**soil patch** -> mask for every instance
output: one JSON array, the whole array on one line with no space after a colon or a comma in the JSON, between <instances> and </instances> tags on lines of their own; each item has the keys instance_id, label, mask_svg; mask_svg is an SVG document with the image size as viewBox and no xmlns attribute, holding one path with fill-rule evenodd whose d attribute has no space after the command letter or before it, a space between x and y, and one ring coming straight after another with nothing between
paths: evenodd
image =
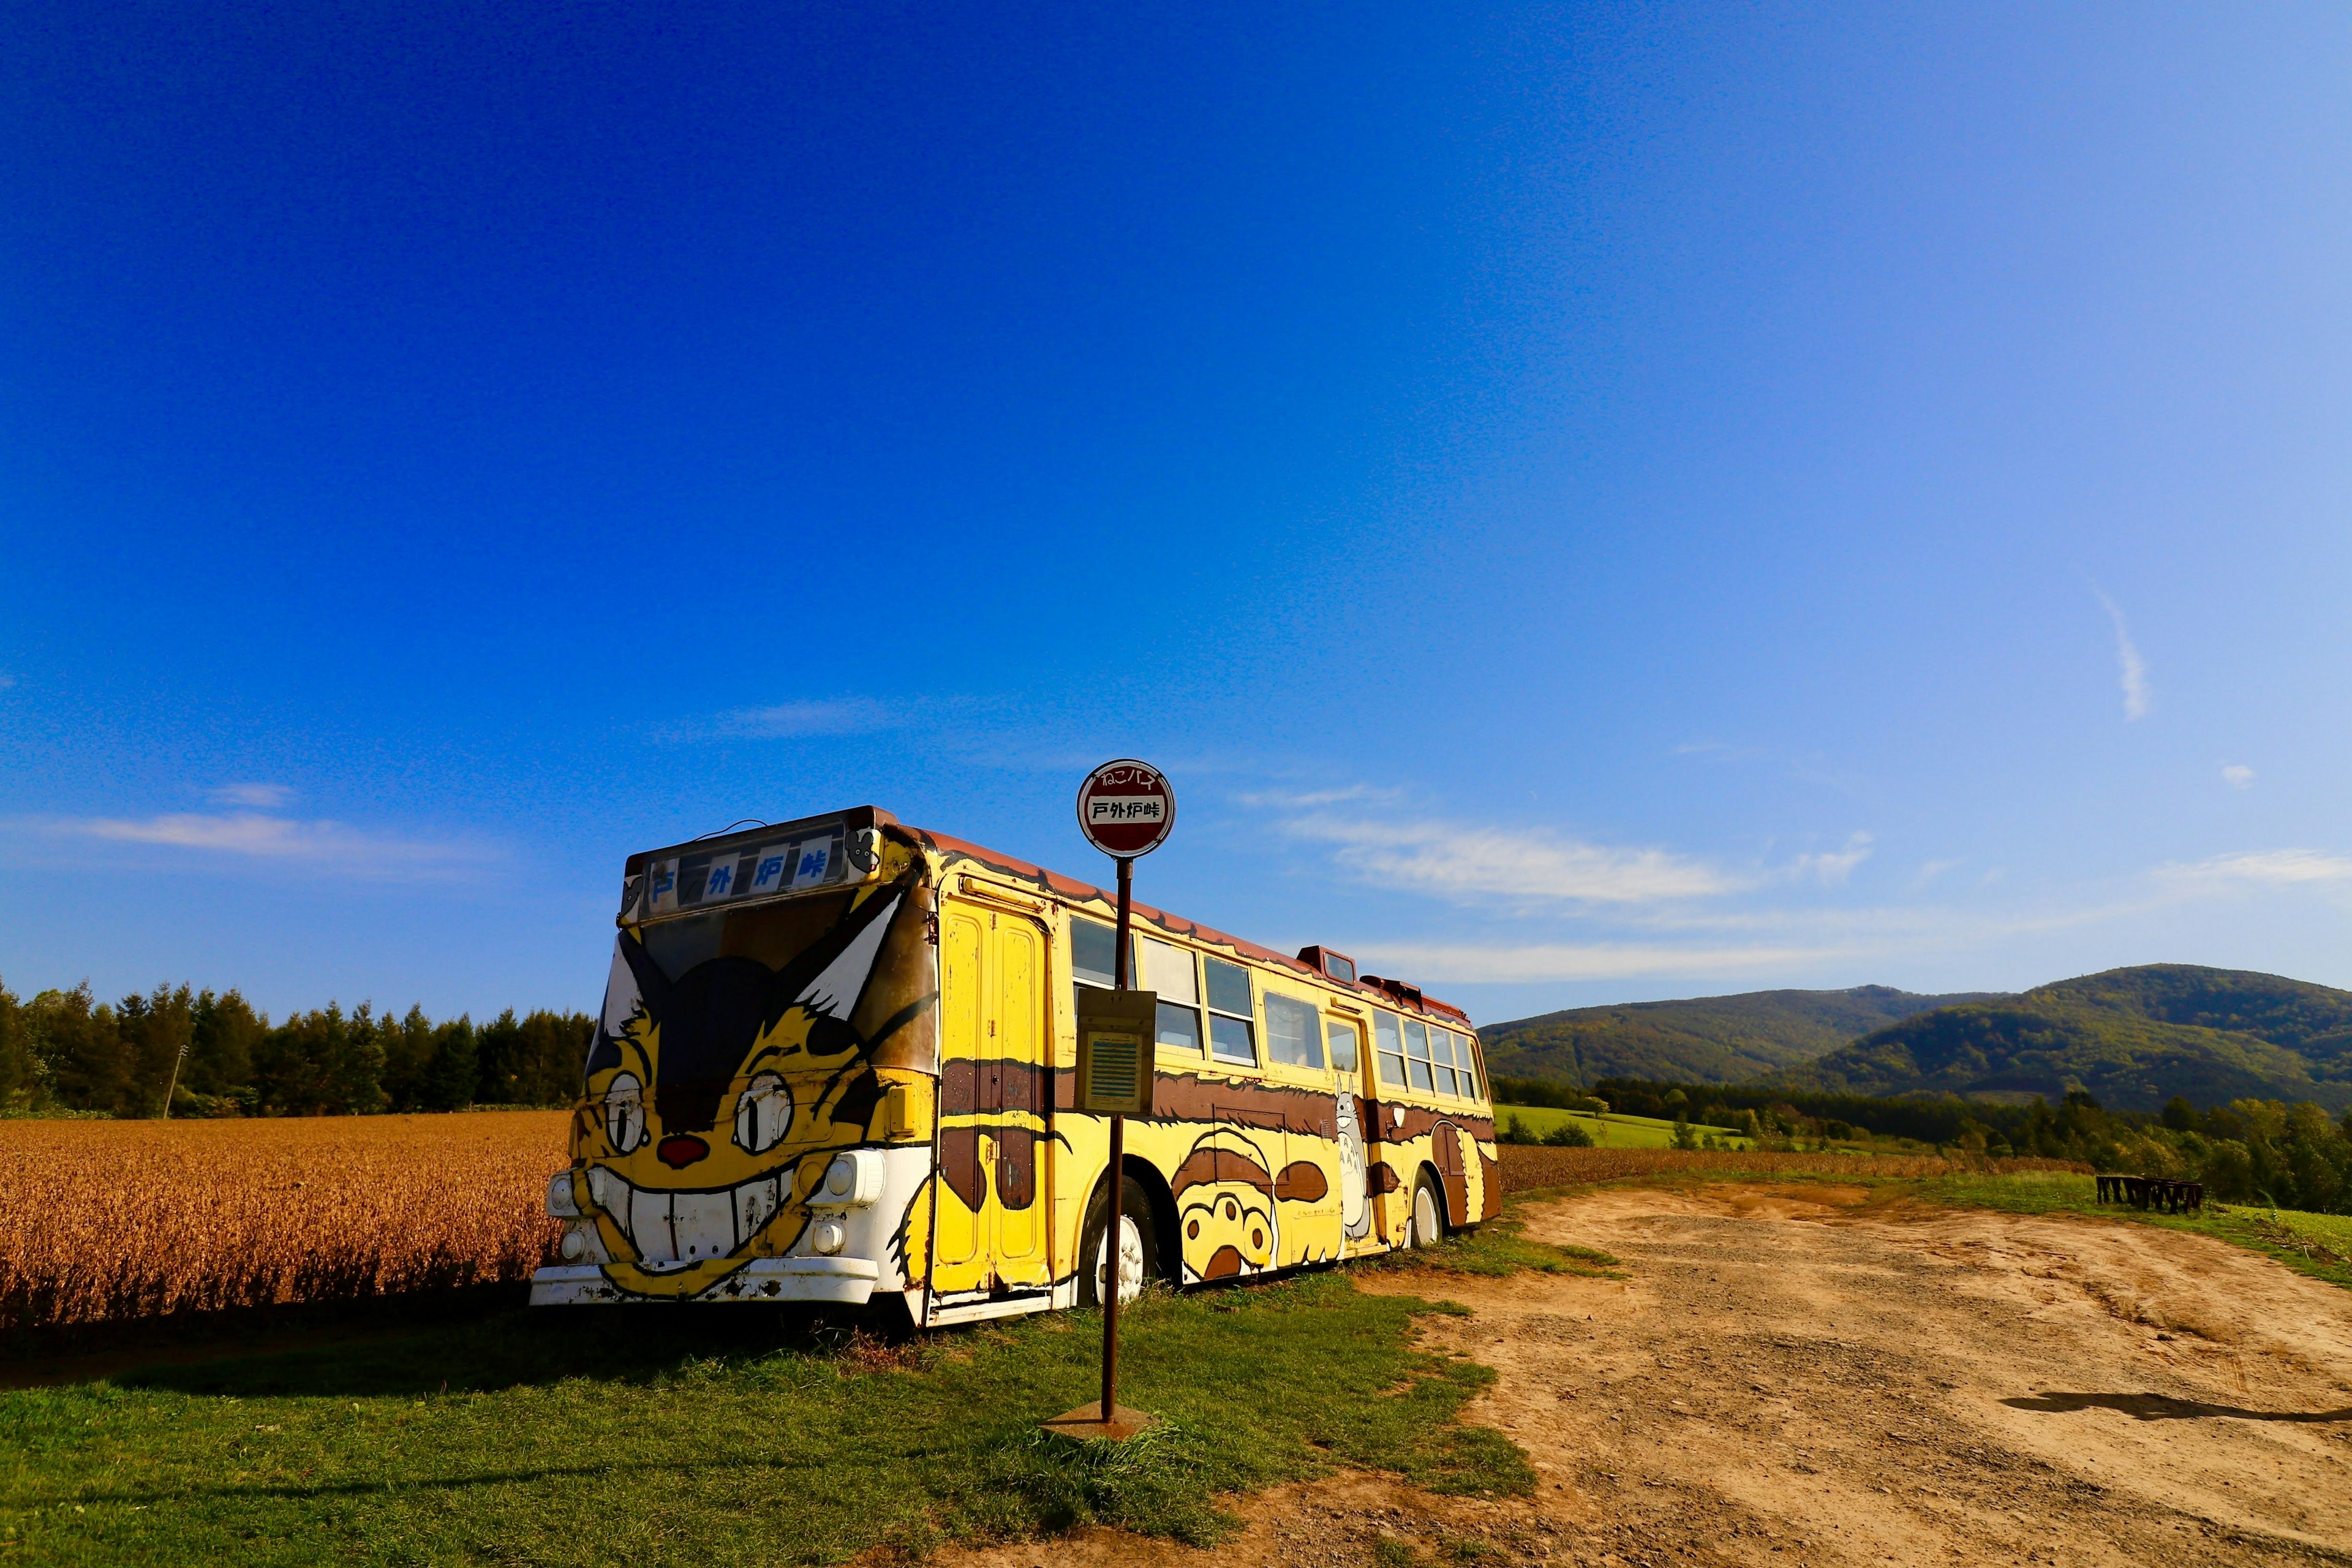
<instances>
[{"instance_id":1,"label":"soil patch","mask_svg":"<svg viewBox=\"0 0 2352 1568\"><path fill-rule=\"evenodd\" d=\"M1425 1342L1498 1368L1499 1383L1468 1412L1524 1447L1544 1480L1538 1499L1490 1503L1430 1497L1378 1476L1346 1475L1238 1500L1246 1531L1213 1552L1104 1532L1020 1547L943 1553L950 1564L1561 1563L1591 1564L2032 1562L2083 1565L2352 1561L2352 1295L2200 1235L2075 1216L1940 1211L1830 1184L1712 1184L1598 1192L1524 1210L1531 1238L1602 1247L1626 1262L1623 1280L1525 1274L1504 1279L1363 1272L1359 1289L1444 1297L1474 1308L1473 1317L1424 1319Z\"/></svg>"}]
</instances>

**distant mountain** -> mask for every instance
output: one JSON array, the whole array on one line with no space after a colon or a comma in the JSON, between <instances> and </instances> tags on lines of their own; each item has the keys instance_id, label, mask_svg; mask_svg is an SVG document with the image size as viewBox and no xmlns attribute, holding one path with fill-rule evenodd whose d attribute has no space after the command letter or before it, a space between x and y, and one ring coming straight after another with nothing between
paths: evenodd
<instances>
[{"instance_id":1,"label":"distant mountain","mask_svg":"<svg viewBox=\"0 0 2352 1568\"><path fill-rule=\"evenodd\" d=\"M2110 1108L2153 1110L2177 1093L2203 1107L2242 1097L2314 1100L2337 1110L2352 1104L2352 993L2259 973L2163 964L2120 969L2046 985L2015 995L1919 1012L1808 1062L1783 1067L1771 1077L1797 1087L1874 1095L1949 1092L1977 1098L2061 1097L2070 1088L2084 1088Z\"/></svg>"},{"instance_id":2,"label":"distant mountain","mask_svg":"<svg viewBox=\"0 0 2352 1568\"><path fill-rule=\"evenodd\" d=\"M1487 1026L1479 1031L1491 1073L1552 1079L1588 1086L1607 1076L1683 1082L1727 1083L1752 1079L1841 1048L1859 1037L1923 1012L1997 995L1990 992L1924 996L1874 984L1837 991L1786 990L1573 1009Z\"/></svg>"}]
</instances>

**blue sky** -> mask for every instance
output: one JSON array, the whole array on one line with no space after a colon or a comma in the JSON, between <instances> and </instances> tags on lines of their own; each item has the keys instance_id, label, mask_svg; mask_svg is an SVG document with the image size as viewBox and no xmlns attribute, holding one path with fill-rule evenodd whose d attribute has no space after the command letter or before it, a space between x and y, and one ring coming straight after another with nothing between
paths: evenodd
<instances>
[{"instance_id":1,"label":"blue sky","mask_svg":"<svg viewBox=\"0 0 2352 1568\"><path fill-rule=\"evenodd\" d=\"M9 987L235 984L273 1013L336 998L442 1012L594 1004L625 854L727 825L864 803L1079 874L1106 874L1069 808L1086 766L1124 753L1160 763L1181 794L1176 837L1138 871L1140 896L1271 944L1328 943L1497 1020L1565 1005L1782 985L2005 989L2133 962L2201 962L2352 985L2347 677L2352 677L2352 14L2335 6L855 7L11 6L0 17L0 968Z\"/></svg>"}]
</instances>

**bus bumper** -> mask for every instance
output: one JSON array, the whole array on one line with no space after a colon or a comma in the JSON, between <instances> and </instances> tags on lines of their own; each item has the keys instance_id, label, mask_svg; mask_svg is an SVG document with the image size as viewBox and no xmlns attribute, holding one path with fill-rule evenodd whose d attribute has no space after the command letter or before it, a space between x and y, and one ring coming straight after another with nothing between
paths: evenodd
<instances>
[{"instance_id":1,"label":"bus bumper","mask_svg":"<svg viewBox=\"0 0 2352 1568\"><path fill-rule=\"evenodd\" d=\"M852 1258L794 1257L754 1259L695 1300L706 1301L788 1301L865 1305L876 1290L880 1269L874 1260ZM596 1265L543 1267L531 1277L531 1305L600 1304L626 1303L649 1300L614 1288Z\"/></svg>"}]
</instances>

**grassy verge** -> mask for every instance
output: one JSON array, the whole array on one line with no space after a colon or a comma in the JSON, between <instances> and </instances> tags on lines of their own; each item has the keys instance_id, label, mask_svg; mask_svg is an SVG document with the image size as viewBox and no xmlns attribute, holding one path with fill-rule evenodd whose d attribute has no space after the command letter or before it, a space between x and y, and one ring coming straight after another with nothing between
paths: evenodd
<instances>
[{"instance_id":1,"label":"grassy verge","mask_svg":"<svg viewBox=\"0 0 2352 1568\"><path fill-rule=\"evenodd\" d=\"M1885 1162L1878 1169L1835 1155L1680 1156L1675 1167L1613 1173L1591 1158L1595 1151L1506 1150L1506 1175L1517 1182L1507 1201L1507 1215L1527 1205L1616 1185L1678 1185L1721 1181L1768 1181L1777 1184L1826 1184L1869 1188L1877 1202L1914 1201L2031 1215L2065 1212L2202 1234L2273 1258L2306 1276L2352 1289L2352 1217L2210 1202L2200 1215L2169 1215L2096 1203L2094 1177L2063 1169L2015 1169L1996 1173L1949 1171L1941 1161Z\"/></svg>"},{"instance_id":2,"label":"grassy verge","mask_svg":"<svg viewBox=\"0 0 2352 1568\"><path fill-rule=\"evenodd\" d=\"M1507 1200L1504 1214L1474 1232L1446 1237L1433 1246L1408 1252L1391 1253L1349 1265L1351 1268L1392 1273L1451 1273L1499 1277L1523 1272L1621 1279L1620 1259L1601 1250L1574 1245L1545 1243L1524 1237L1524 1222L1517 1214L1520 1200Z\"/></svg>"},{"instance_id":3,"label":"grassy verge","mask_svg":"<svg viewBox=\"0 0 2352 1568\"><path fill-rule=\"evenodd\" d=\"M1673 1147L1674 1121L1614 1113L1600 1114L1547 1107L1497 1105L1494 1109L1498 1128L1514 1120L1538 1137L1570 1122L1580 1127L1593 1139L1594 1147L1664 1149ZM1692 1133L1699 1137L1716 1136L1735 1150L1751 1147L1751 1142L1731 1128L1691 1123Z\"/></svg>"},{"instance_id":4,"label":"grassy verge","mask_svg":"<svg viewBox=\"0 0 2352 1568\"><path fill-rule=\"evenodd\" d=\"M2305 1275L2352 1289L2352 1217L2209 1202L2201 1214L2169 1215L2096 1203L2093 1177L2056 1173L2035 1173L2011 1176L1954 1175L1914 1184L1918 1195L1927 1201L2026 1214L2068 1212L2200 1233L2270 1256Z\"/></svg>"},{"instance_id":5,"label":"grassy verge","mask_svg":"<svg viewBox=\"0 0 2352 1568\"><path fill-rule=\"evenodd\" d=\"M1120 1447L1043 1436L1034 1425L1095 1393L1099 1319L1072 1314L894 1344L761 1309L505 1310L487 1319L384 1338L0 1394L0 1563L505 1563L759 1564L836 1562L871 1545L1030 1537L1098 1521L1204 1543L1229 1528L1213 1498L1350 1465L1386 1469L1439 1491L1523 1492L1534 1478L1508 1439L1453 1418L1493 1373L1474 1363L1412 1349L1413 1317L1461 1309L1357 1292L1344 1274L1318 1273L1263 1288L1149 1297L1123 1317L1121 1399L1166 1418L1148 1437Z\"/></svg>"}]
</instances>

